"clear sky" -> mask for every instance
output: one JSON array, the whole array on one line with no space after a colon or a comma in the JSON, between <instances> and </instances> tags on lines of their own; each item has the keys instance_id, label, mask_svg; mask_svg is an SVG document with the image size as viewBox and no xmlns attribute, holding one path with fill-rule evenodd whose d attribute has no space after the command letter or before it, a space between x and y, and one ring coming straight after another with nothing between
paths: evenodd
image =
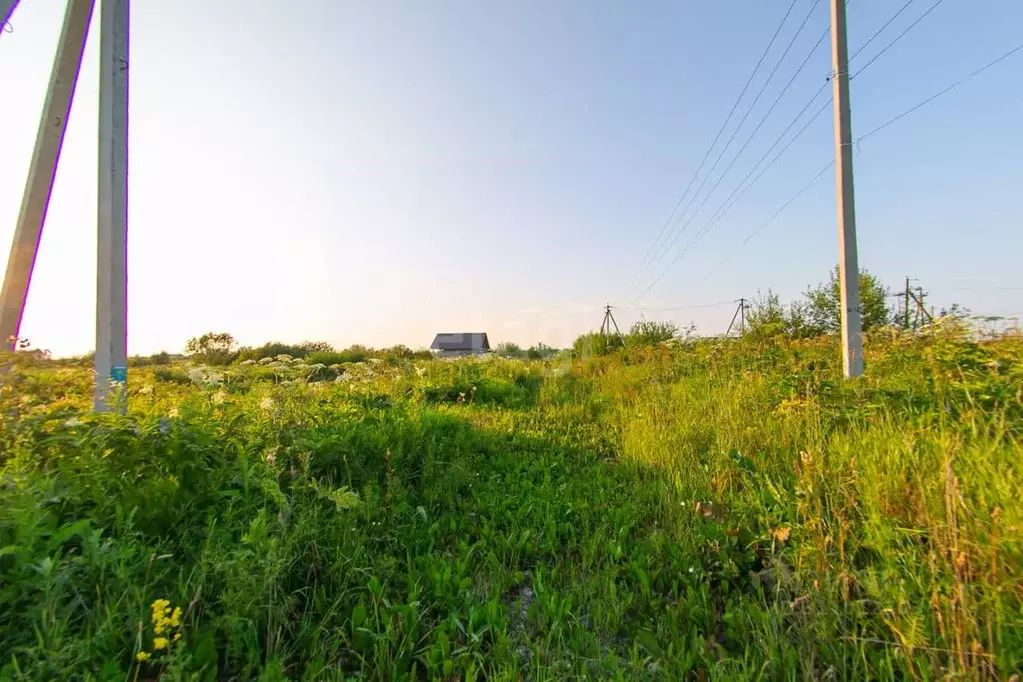
<instances>
[{"instance_id":1,"label":"clear sky","mask_svg":"<svg viewBox=\"0 0 1023 682\"><path fill-rule=\"evenodd\" d=\"M578 0L452 1L306 0L285 5L258 0L135 1L131 21L129 352L180 351L188 337L210 330L227 330L248 345L270 340L426 346L438 331L487 331L491 339L567 346L577 333L600 326L602 303L611 299L622 327L641 317L696 322L704 333L724 332L735 306L656 310L738 299L771 288L787 300L824 277L837 260L834 172L827 173L762 232L740 244L833 157L830 109L638 303L635 298L675 257L676 249L637 276L638 268L790 3L786 0L637 2ZM981 314L1023 313L1023 169L1023 51L860 144L855 157L860 263L897 289L907 274L919 279L937 307L957 300ZM89 351L94 343L98 17L96 11L21 335L59 354ZM854 136L861 135L1016 46L1023 35L1023 5L1016 0L946 0L851 84ZM10 244L64 5L61 0L22 0L9 33L0 33L0 252ZM675 246L687 244L830 73L829 48L826 40ZM703 191L709 190L828 23L823 0ZM850 52L855 51L903 4L902 0L850 0ZM719 145L729 136L814 0L800 0ZM918 0L850 65L853 73L931 5Z\"/></svg>"}]
</instances>

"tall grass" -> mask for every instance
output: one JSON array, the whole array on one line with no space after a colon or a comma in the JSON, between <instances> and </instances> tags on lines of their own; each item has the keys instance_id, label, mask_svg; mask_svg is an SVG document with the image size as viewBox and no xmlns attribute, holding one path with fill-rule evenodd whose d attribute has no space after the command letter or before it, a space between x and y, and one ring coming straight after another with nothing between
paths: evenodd
<instances>
[{"instance_id":1,"label":"tall grass","mask_svg":"<svg viewBox=\"0 0 1023 682\"><path fill-rule=\"evenodd\" d=\"M303 363L240 367L215 374L180 365L133 370L128 417L90 416L90 377L84 369L9 357L0 396L0 679L665 679L1007 679L1023 667L1023 622L1020 441L1023 342L1017 336L980 343L954 329L925 336L878 333L867 342L867 377L844 383L832 341L702 341L563 364L496 359L354 365L332 375ZM181 609L180 626L161 634L151 605Z\"/></svg>"}]
</instances>

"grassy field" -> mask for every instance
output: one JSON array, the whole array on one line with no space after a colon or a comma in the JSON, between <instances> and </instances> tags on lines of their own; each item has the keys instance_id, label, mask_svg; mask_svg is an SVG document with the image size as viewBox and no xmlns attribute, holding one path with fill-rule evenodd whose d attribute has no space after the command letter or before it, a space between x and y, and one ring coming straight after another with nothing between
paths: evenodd
<instances>
[{"instance_id":1,"label":"grassy field","mask_svg":"<svg viewBox=\"0 0 1023 682\"><path fill-rule=\"evenodd\" d=\"M916 336L878 331L867 340L867 377L843 383L834 340L712 340L574 360L389 360L331 368L286 360L211 370L180 364L131 371L127 418L88 415L92 380L86 367L15 359L0 388L0 678L16 680L286 680L604 680L852 680L1017 679L1023 664L1023 403L1023 338L1011 337L981 343L950 329Z\"/></svg>"}]
</instances>

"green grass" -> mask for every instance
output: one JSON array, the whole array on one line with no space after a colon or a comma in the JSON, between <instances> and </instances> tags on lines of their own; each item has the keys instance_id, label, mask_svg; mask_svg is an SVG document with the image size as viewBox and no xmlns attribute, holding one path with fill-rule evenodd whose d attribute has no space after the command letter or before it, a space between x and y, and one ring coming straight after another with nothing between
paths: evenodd
<instances>
[{"instance_id":1,"label":"green grass","mask_svg":"<svg viewBox=\"0 0 1023 682\"><path fill-rule=\"evenodd\" d=\"M1023 422L1023 341L1017 336L980 344L952 330L923 336L873 335L867 345L867 377L843 383L833 341L706 341L566 363L507 360L411 361L345 366L344 372L290 362L218 370L199 386L183 365L132 370L127 417L88 415L92 379L85 368L15 359L0 388L0 679L332 680L802 679L1007 679L1023 667L1023 552L1020 439ZM159 598L182 610L177 640L156 651L150 605Z\"/></svg>"}]
</instances>

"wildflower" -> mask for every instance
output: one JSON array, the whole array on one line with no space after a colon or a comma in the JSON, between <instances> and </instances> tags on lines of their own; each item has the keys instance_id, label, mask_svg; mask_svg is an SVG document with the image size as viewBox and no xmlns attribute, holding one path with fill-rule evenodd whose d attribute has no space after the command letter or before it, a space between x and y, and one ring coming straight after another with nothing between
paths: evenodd
<instances>
[{"instance_id":1,"label":"wildflower","mask_svg":"<svg viewBox=\"0 0 1023 682\"><path fill-rule=\"evenodd\" d=\"M188 373L189 380L196 385L201 385L204 381L206 377L205 372L200 368L192 368Z\"/></svg>"},{"instance_id":2,"label":"wildflower","mask_svg":"<svg viewBox=\"0 0 1023 682\"><path fill-rule=\"evenodd\" d=\"M292 361L292 356L285 354L278 354L275 359L279 362L287 363Z\"/></svg>"},{"instance_id":3,"label":"wildflower","mask_svg":"<svg viewBox=\"0 0 1023 682\"><path fill-rule=\"evenodd\" d=\"M251 359L247 359L238 364L241 366L250 366L256 364L256 361Z\"/></svg>"},{"instance_id":4,"label":"wildflower","mask_svg":"<svg viewBox=\"0 0 1023 682\"><path fill-rule=\"evenodd\" d=\"M153 392L153 387L148 385L139 389L138 394L141 395L151 395Z\"/></svg>"},{"instance_id":5,"label":"wildflower","mask_svg":"<svg viewBox=\"0 0 1023 682\"><path fill-rule=\"evenodd\" d=\"M274 362L274 358L270 357L265 357L259 360L259 364L263 365L267 365L270 364Z\"/></svg>"},{"instance_id":6,"label":"wildflower","mask_svg":"<svg viewBox=\"0 0 1023 682\"><path fill-rule=\"evenodd\" d=\"M72 418L65 421L64 424L65 427L70 428L78 427L83 425L83 422L77 419Z\"/></svg>"},{"instance_id":7,"label":"wildflower","mask_svg":"<svg viewBox=\"0 0 1023 682\"><path fill-rule=\"evenodd\" d=\"M179 633L175 633L172 639L176 642L176 641L180 640L181 636L181 634Z\"/></svg>"},{"instance_id":8,"label":"wildflower","mask_svg":"<svg viewBox=\"0 0 1023 682\"><path fill-rule=\"evenodd\" d=\"M141 651L136 654L136 661L142 662L146 661L152 656L149 652Z\"/></svg>"},{"instance_id":9,"label":"wildflower","mask_svg":"<svg viewBox=\"0 0 1023 682\"><path fill-rule=\"evenodd\" d=\"M177 418L179 415L179 408L177 407L173 407L168 413L168 417L173 418Z\"/></svg>"},{"instance_id":10,"label":"wildflower","mask_svg":"<svg viewBox=\"0 0 1023 682\"><path fill-rule=\"evenodd\" d=\"M212 400L214 404L221 404L225 401L226 397L226 393L222 390L220 390L213 396Z\"/></svg>"},{"instance_id":11,"label":"wildflower","mask_svg":"<svg viewBox=\"0 0 1023 682\"><path fill-rule=\"evenodd\" d=\"M153 641L153 646L154 650L162 650L167 648L169 643L169 639L162 637L156 637Z\"/></svg>"},{"instance_id":12,"label":"wildflower","mask_svg":"<svg viewBox=\"0 0 1023 682\"><path fill-rule=\"evenodd\" d=\"M275 406L275 403L271 396L265 396L260 402L260 408L267 411L273 410Z\"/></svg>"}]
</instances>

